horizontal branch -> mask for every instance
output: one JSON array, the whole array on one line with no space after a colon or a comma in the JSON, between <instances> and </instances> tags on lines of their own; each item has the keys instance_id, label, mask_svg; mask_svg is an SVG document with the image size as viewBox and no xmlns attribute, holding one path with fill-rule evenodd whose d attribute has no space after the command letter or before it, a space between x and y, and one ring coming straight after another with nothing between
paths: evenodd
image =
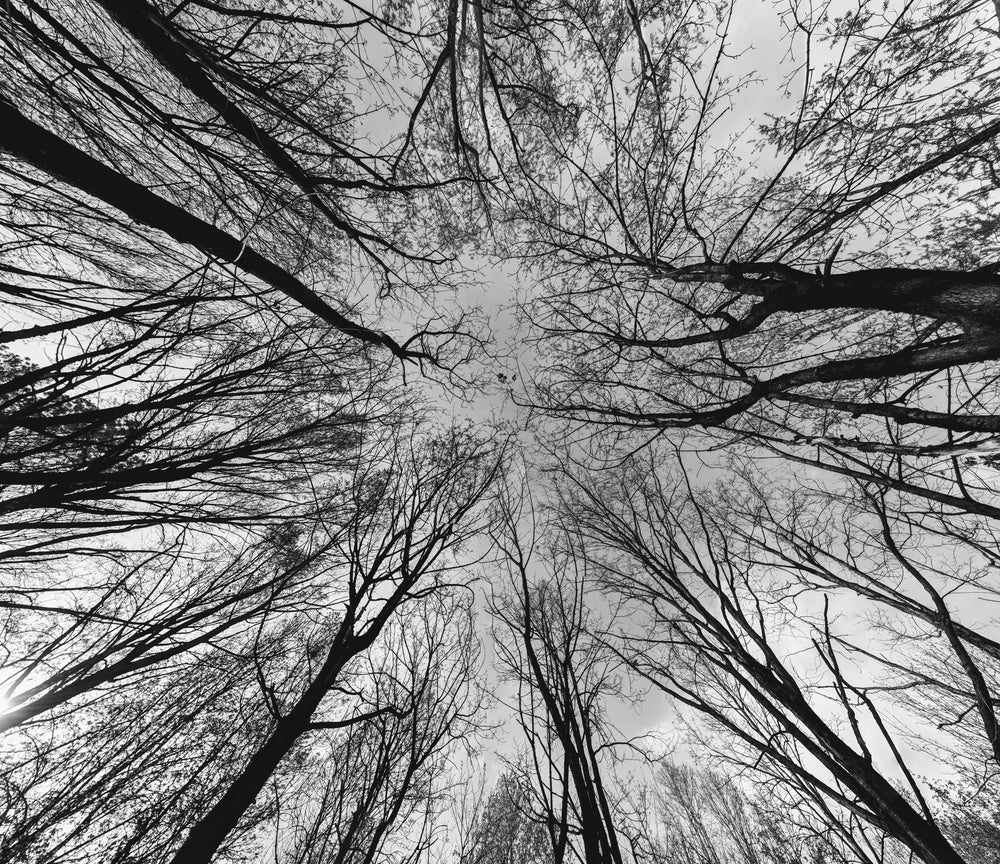
<instances>
[{"instance_id":1,"label":"horizontal branch","mask_svg":"<svg viewBox=\"0 0 1000 864\"><path fill-rule=\"evenodd\" d=\"M331 730L344 728L389 714L399 719L405 718L410 712L391 706L388 706L338 721L312 721L307 725L307 730Z\"/></svg>"}]
</instances>

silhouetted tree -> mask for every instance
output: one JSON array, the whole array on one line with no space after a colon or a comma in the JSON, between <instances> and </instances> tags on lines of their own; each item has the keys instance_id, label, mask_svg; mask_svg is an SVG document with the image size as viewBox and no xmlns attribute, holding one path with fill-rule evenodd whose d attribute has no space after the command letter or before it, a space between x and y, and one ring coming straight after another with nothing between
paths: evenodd
<instances>
[{"instance_id":1,"label":"silhouetted tree","mask_svg":"<svg viewBox=\"0 0 1000 864\"><path fill-rule=\"evenodd\" d=\"M837 809L898 841L928 862L959 862L963 860L943 835L877 701L852 676L835 639L825 598L811 613L786 614L784 600L795 603L769 575L729 551L733 544L730 528L700 504L680 474L672 476L662 467L639 460L621 475L604 481L566 477L564 511L585 547L587 560L604 570L602 581L610 591L634 603L635 618L623 635L620 653L630 666L671 699L701 715L727 735L743 760L826 801L831 817ZM785 626L790 619L798 628Z\"/></svg>"},{"instance_id":2,"label":"silhouetted tree","mask_svg":"<svg viewBox=\"0 0 1000 864\"><path fill-rule=\"evenodd\" d=\"M583 438L603 428L634 442L673 428L705 427L713 440L757 442L845 467L856 452L916 458L990 448L999 423L991 411L1000 346L996 331L998 249L989 204L998 193L991 165L997 151L997 21L994 3L861 3L849 10L798 2L758 13L769 45L750 46L749 17L736 3L633 4L620 8L555 4L548 36L535 50L551 57L551 91L574 122L546 127L540 153L508 212L512 228L504 251L521 256L536 280L524 306L547 362L536 388L524 397L554 417L570 420ZM889 464L871 473L885 484L893 475Z\"/></svg>"},{"instance_id":3,"label":"silhouetted tree","mask_svg":"<svg viewBox=\"0 0 1000 864\"><path fill-rule=\"evenodd\" d=\"M257 557L262 593L243 598L250 615L240 618L241 604L227 597L220 627L180 608L179 632L172 632L165 609L136 594L143 616L151 618L149 645L113 645L123 655L118 668L100 656L101 641L87 654L89 630L68 632L62 641L92 670L81 680L93 689L39 705L35 716L8 734L3 777L11 829L4 832L11 853L32 860L72 853L125 861L140 856L210 861L222 848L234 854L257 843L279 806L266 791L273 782L286 791L301 781L302 760L325 740L332 748L340 732L356 722L366 724L357 745L372 746L383 736L387 750L369 752L371 789L357 765L347 779L361 797L369 793L390 809L365 827L362 846L384 844L397 815L412 816L407 799L452 732L470 723L464 695L472 685L474 650L460 604L445 604L448 586L463 583L460 548L482 528L484 498L502 467L502 449L457 429L428 437L391 436L366 451L366 463L342 479L340 506L329 508L307 538L285 537L283 569ZM386 778L376 767L390 752L393 772L401 770L399 735L412 734L419 760L404 782ZM212 597L196 593L212 583L178 577L177 588L187 587L196 614ZM124 619L100 620L95 632L119 639ZM46 653L46 663L61 659L61 644ZM417 675L405 695L392 688ZM331 768L331 783L346 779ZM38 650L33 637L27 651Z\"/></svg>"},{"instance_id":4,"label":"silhouetted tree","mask_svg":"<svg viewBox=\"0 0 1000 864\"><path fill-rule=\"evenodd\" d=\"M507 629L494 635L503 670L511 676L517 689L518 720L526 742L534 814L546 828L554 864L576 857L588 864L621 864L625 861L614 774L607 764L617 740L605 714L605 702L619 693L620 662L592 635L595 616L590 610L586 562L558 549L536 550L534 537L522 539L520 519L532 516L511 497L503 497L501 532L497 538L513 583L511 591L496 602L494 613ZM546 561L538 560L543 553L552 556Z\"/></svg>"}]
</instances>

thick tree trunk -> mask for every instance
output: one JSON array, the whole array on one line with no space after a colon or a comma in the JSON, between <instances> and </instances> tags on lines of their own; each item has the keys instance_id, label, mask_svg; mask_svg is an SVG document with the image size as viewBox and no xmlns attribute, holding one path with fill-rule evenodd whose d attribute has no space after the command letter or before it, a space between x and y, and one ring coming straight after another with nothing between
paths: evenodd
<instances>
[{"instance_id":1,"label":"thick tree trunk","mask_svg":"<svg viewBox=\"0 0 1000 864\"><path fill-rule=\"evenodd\" d=\"M853 791L877 814L892 828L892 833L918 855L928 864L968 864L965 860L952 846L936 826L916 811L890 783L867 762L847 747L841 739L824 726L822 732L817 737L837 758L854 780Z\"/></svg>"},{"instance_id":2,"label":"thick tree trunk","mask_svg":"<svg viewBox=\"0 0 1000 864\"><path fill-rule=\"evenodd\" d=\"M206 816L197 823L172 860L172 864L209 864L226 838L252 804L279 764L307 728L309 715L305 715L305 720L300 716L291 716L280 721L266 742L254 755L243 771L232 783L227 791Z\"/></svg>"},{"instance_id":3,"label":"thick tree trunk","mask_svg":"<svg viewBox=\"0 0 1000 864\"><path fill-rule=\"evenodd\" d=\"M891 835L905 844L927 864L968 864L961 855L957 853L935 824L915 809L893 785L865 758L857 753L816 714L796 686L779 681L767 668L751 658L743 661L747 671L761 688L792 716L785 721L786 728L822 762L846 789L850 790L864 806L874 814ZM787 722L792 718L809 732L807 737ZM762 704L767 709L766 698Z\"/></svg>"},{"instance_id":4,"label":"thick tree trunk","mask_svg":"<svg viewBox=\"0 0 1000 864\"><path fill-rule=\"evenodd\" d=\"M301 735L308 731L314 713L348 659L371 642L353 644L342 635L338 637L321 669L291 710L279 720L268 738L251 758L242 772L232 782L221 798L192 829L172 860L171 864L209 864L227 837L250 807L266 785L281 761L293 747Z\"/></svg>"},{"instance_id":5,"label":"thick tree trunk","mask_svg":"<svg viewBox=\"0 0 1000 864\"><path fill-rule=\"evenodd\" d=\"M799 294L804 309L823 308L846 308L869 309L916 315L938 320L956 322L969 334L992 333L995 338L1000 331L1000 279L993 273L885 268L815 278L817 282Z\"/></svg>"},{"instance_id":6,"label":"thick tree trunk","mask_svg":"<svg viewBox=\"0 0 1000 864\"><path fill-rule=\"evenodd\" d=\"M114 207L139 223L161 231L269 284L329 324L352 338L388 349L401 358L416 356L399 345L388 336L355 323L338 312L297 278L235 237L161 197L58 137L27 118L9 101L0 96L0 149Z\"/></svg>"},{"instance_id":7,"label":"thick tree trunk","mask_svg":"<svg viewBox=\"0 0 1000 864\"><path fill-rule=\"evenodd\" d=\"M1000 342L1000 276L990 270L966 271L902 268L878 268L839 274L810 273L777 262L756 264L717 264L695 265L666 276L680 281L715 281L738 293L762 298L764 307L756 312L754 325L761 323L757 318L780 311L806 311L826 309L856 309L911 314L938 320L956 322L969 334L992 334Z\"/></svg>"}]
</instances>

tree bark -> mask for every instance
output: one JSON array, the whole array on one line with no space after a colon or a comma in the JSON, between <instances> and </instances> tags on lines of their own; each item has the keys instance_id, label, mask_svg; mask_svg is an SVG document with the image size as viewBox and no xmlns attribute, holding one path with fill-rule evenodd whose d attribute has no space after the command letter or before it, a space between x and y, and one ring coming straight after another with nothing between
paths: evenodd
<instances>
[{"instance_id":1,"label":"tree bark","mask_svg":"<svg viewBox=\"0 0 1000 864\"><path fill-rule=\"evenodd\" d=\"M360 645L342 633L335 641L322 668L290 711L279 719L269 737L254 754L220 799L194 827L173 857L171 864L209 864L230 832L234 829L300 736L309 730L312 716L349 658L370 644L370 640L363 639Z\"/></svg>"},{"instance_id":2,"label":"tree bark","mask_svg":"<svg viewBox=\"0 0 1000 864\"><path fill-rule=\"evenodd\" d=\"M402 359L419 358L422 354L404 348L387 335L355 323L337 311L297 278L235 237L161 197L58 137L27 118L9 101L0 96L0 149L116 208L138 223L151 227L262 280L338 330L354 339L388 349Z\"/></svg>"}]
</instances>

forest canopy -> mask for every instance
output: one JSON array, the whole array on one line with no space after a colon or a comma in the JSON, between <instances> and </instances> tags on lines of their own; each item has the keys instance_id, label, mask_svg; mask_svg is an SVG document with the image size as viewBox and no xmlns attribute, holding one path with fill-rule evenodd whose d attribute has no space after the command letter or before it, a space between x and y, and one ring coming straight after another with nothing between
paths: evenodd
<instances>
[{"instance_id":1,"label":"forest canopy","mask_svg":"<svg viewBox=\"0 0 1000 864\"><path fill-rule=\"evenodd\" d=\"M6 0L0 17L0 863L353 864L996 864L1000 859L1000 486L1000 5L982 0Z\"/></svg>"}]
</instances>

